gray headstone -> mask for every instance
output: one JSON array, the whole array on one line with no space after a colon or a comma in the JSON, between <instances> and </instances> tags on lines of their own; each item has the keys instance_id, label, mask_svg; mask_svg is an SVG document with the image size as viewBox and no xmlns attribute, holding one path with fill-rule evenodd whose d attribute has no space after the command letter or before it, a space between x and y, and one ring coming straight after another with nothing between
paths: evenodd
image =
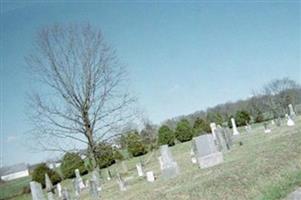
<instances>
[{"instance_id":1,"label":"gray headstone","mask_svg":"<svg viewBox=\"0 0 301 200\"><path fill-rule=\"evenodd\" d=\"M45 180L46 190L47 192L51 192L53 188L53 185L47 173L45 173Z\"/></svg>"},{"instance_id":2,"label":"gray headstone","mask_svg":"<svg viewBox=\"0 0 301 200\"><path fill-rule=\"evenodd\" d=\"M296 114L292 105L293 104L290 104L288 105L289 109L289 114L291 118L295 118L296 116Z\"/></svg>"},{"instance_id":3,"label":"gray headstone","mask_svg":"<svg viewBox=\"0 0 301 200\"><path fill-rule=\"evenodd\" d=\"M75 169L76 180L76 184L77 183L79 188L81 189L85 188L85 186L82 179L80 175L80 173L79 169Z\"/></svg>"},{"instance_id":4,"label":"gray headstone","mask_svg":"<svg viewBox=\"0 0 301 200\"><path fill-rule=\"evenodd\" d=\"M218 147L218 150L221 151L226 151L230 149L229 146L228 144L227 146L226 140L223 129L221 128L217 128L215 131L216 139Z\"/></svg>"},{"instance_id":5,"label":"gray headstone","mask_svg":"<svg viewBox=\"0 0 301 200\"><path fill-rule=\"evenodd\" d=\"M107 180L111 180L112 179L112 175L110 170L108 168L107 173Z\"/></svg>"},{"instance_id":6,"label":"gray headstone","mask_svg":"<svg viewBox=\"0 0 301 200\"><path fill-rule=\"evenodd\" d=\"M233 118L231 118L232 127L233 131L233 135L239 135L240 134L237 129L236 122L235 124L235 119Z\"/></svg>"},{"instance_id":7,"label":"gray headstone","mask_svg":"<svg viewBox=\"0 0 301 200\"><path fill-rule=\"evenodd\" d=\"M288 196L286 199L287 200L301 200L301 187L299 187L299 188L290 194Z\"/></svg>"},{"instance_id":8,"label":"gray headstone","mask_svg":"<svg viewBox=\"0 0 301 200\"><path fill-rule=\"evenodd\" d=\"M94 180L90 180L89 185L90 185L90 189L89 192L92 200L99 200L100 198L100 193L98 189L98 187L95 181Z\"/></svg>"},{"instance_id":9,"label":"gray headstone","mask_svg":"<svg viewBox=\"0 0 301 200\"><path fill-rule=\"evenodd\" d=\"M96 186L97 190L100 191L101 191L101 184L100 177L100 173L98 168L97 168L93 170L92 173L92 180Z\"/></svg>"},{"instance_id":10,"label":"gray headstone","mask_svg":"<svg viewBox=\"0 0 301 200\"><path fill-rule=\"evenodd\" d=\"M73 186L75 192L75 196L78 196L76 197L80 196L80 194L81 190L78 182L76 178L72 180Z\"/></svg>"},{"instance_id":11,"label":"gray headstone","mask_svg":"<svg viewBox=\"0 0 301 200\"><path fill-rule=\"evenodd\" d=\"M205 134L207 135L203 135L193 138L192 142L192 146L196 156L197 161L198 161L200 169L201 168L205 168L213 166L223 162L223 156L221 152L219 152L214 142L213 137L211 134Z\"/></svg>"},{"instance_id":12,"label":"gray headstone","mask_svg":"<svg viewBox=\"0 0 301 200\"><path fill-rule=\"evenodd\" d=\"M63 188L62 191L62 200L71 200L71 197L67 189L65 188Z\"/></svg>"},{"instance_id":13,"label":"gray headstone","mask_svg":"<svg viewBox=\"0 0 301 200\"><path fill-rule=\"evenodd\" d=\"M160 147L161 159L161 168L162 174L164 178L172 178L178 175L179 173L179 169L178 165L174 160L171 153L169 148L168 145L163 145Z\"/></svg>"},{"instance_id":14,"label":"gray headstone","mask_svg":"<svg viewBox=\"0 0 301 200\"><path fill-rule=\"evenodd\" d=\"M117 175L117 180L119 187L120 191L126 191L127 190L126 185L126 183L123 179L119 173Z\"/></svg>"},{"instance_id":15,"label":"gray headstone","mask_svg":"<svg viewBox=\"0 0 301 200\"><path fill-rule=\"evenodd\" d=\"M60 183L59 182L56 186L57 190L57 193L59 197L62 197L62 188Z\"/></svg>"},{"instance_id":16,"label":"gray headstone","mask_svg":"<svg viewBox=\"0 0 301 200\"><path fill-rule=\"evenodd\" d=\"M268 127L268 123L266 122L262 125L264 125L264 132L266 133L270 133L271 131L272 130Z\"/></svg>"},{"instance_id":17,"label":"gray headstone","mask_svg":"<svg viewBox=\"0 0 301 200\"><path fill-rule=\"evenodd\" d=\"M31 181L30 184L31 194L32 196L32 200L46 200L46 199L43 193L42 188L40 183L33 181Z\"/></svg>"},{"instance_id":18,"label":"gray headstone","mask_svg":"<svg viewBox=\"0 0 301 200\"><path fill-rule=\"evenodd\" d=\"M48 192L47 194L48 200L55 200L54 196L52 192Z\"/></svg>"}]
</instances>

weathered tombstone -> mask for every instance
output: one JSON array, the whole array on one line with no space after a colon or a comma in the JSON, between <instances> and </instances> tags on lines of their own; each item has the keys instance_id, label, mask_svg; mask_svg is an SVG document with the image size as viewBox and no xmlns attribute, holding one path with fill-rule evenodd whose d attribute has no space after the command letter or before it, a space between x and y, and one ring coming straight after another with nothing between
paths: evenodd
<instances>
[{"instance_id":1,"label":"weathered tombstone","mask_svg":"<svg viewBox=\"0 0 301 200\"><path fill-rule=\"evenodd\" d=\"M47 173L45 173L45 180L46 190L47 192L51 192L53 188L53 185Z\"/></svg>"},{"instance_id":2,"label":"weathered tombstone","mask_svg":"<svg viewBox=\"0 0 301 200\"><path fill-rule=\"evenodd\" d=\"M275 120L276 122L276 126L280 127L281 125L281 118L279 117Z\"/></svg>"},{"instance_id":3,"label":"weathered tombstone","mask_svg":"<svg viewBox=\"0 0 301 200\"><path fill-rule=\"evenodd\" d=\"M218 151L213 139L212 135L208 134L204 134L206 135L203 135L193 138L192 143L193 148L195 152L196 157L200 168L207 168L218 164L223 162L223 157L222 153Z\"/></svg>"},{"instance_id":4,"label":"weathered tombstone","mask_svg":"<svg viewBox=\"0 0 301 200\"><path fill-rule=\"evenodd\" d=\"M215 131L216 135L216 139L219 152L220 151L226 151L230 149L226 142L226 139L222 128L217 128Z\"/></svg>"},{"instance_id":5,"label":"weathered tombstone","mask_svg":"<svg viewBox=\"0 0 301 200\"><path fill-rule=\"evenodd\" d=\"M293 108L292 104L290 104L288 105L289 109L289 115L291 118L295 118L296 116L296 114Z\"/></svg>"},{"instance_id":6,"label":"weathered tombstone","mask_svg":"<svg viewBox=\"0 0 301 200\"><path fill-rule=\"evenodd\" d=\"M236 122L235 124L235 119L233 118L231 118L232 127L233 131L233 135L239 135L240 134L237 129Z\"/></svg>"},{"instance_id":7,"label":"weathered tombstone","mask_svg":"<svg viewBox=\"0 0 301 200\"><path fill-rule=\"evenodd\" d=\"M179 168L177 164L174 160L170 151L168 147L168 145L162 145L160 148L161 157L162 163L162 169L161 169L163 177L167 179L168 178L172 178L178 175L179 173Z\"/></svg>"},{"instance_id":8,"label":"weathered tombstone","mask_svg":"<svg viewBox=\"0 0 301 200\"><path fill-rule=\"evenodd\" d=\"M232 132L231 132L230 128L226 127L228 128L223 128L222 130L224 131L222 131L225 138L225 140L228 150L230 149L233 144L232 136Z\"/></svg>"},{"instance_id":9,"label":"weathered tombstone","mask_svg":"<svg viewBox=\"0 0 301 200\"><path fill-rule=\"evenodd\" d=\"M291 117L292 116L286 115L287 119L287 126L294 126L295 124L295 123Z\"/></svg>"},{"instance_id":10,"label":"weathered tombstone","mask_svg":"<svg viewBox=\"0 0 301 200\"><path fill-rule=\"evenodd\" d=\"M59 197L62 197L62 188L60 183L59 182L56 186L57 190L57 193Z\"/></svg>"},{"instance_id":11,"label":"weathered tombstone","mask_svg":"<svg viewBox=\"0 0 301 200\"><path fill-rule=\"evenodd\" d=\"M268 123L264 123L264 133L270 133L271 131L272 130L268 127Z\"/></svg>"},{"instance_id":12,"label":"weathered tombstone","mask_svg":"<svg viewBox=\"0 0 301 200\"><path fill-rule=\"evenodd\" d=\"M216 140L216 135L215 131L217 128L216 124L213 122L214 123L210 123L211 132L213 136L213 139Z\"/></svg>"},{"instance_id":13,"label":"weathered tombstone","mask_svg":"<svg viewBox=\"0 0 301 200\"><path fill-rule=\"evenodd\" d=\"M144 175L143 167L142 166L141 162L140 162L137 164L136 165L137 172L139 177L143 177Z\"/></svg>"},{"instance_id":14,"label":"weathered tombstone","mask_svg":"<svg viewBox=\"0 0 301 200\"><path fill-rule=\"evenodd\" d=\"M101 186L100 177L100 173L98 168L97 168L93 170L92 175L92 181L94 181L95 186L96 184L97 191L101 191ZM91 184L91 181L90 182Z\"/></svg>"},{"instance_id":15,"label":"weathered tombstone","mask_svg":"<svg viewBox=\"0 0 301 200\"><path fill-rule=\"evenodd\" d=\"M100 190L99 192L97 184L94 180L90 180L90 183L89 181L90 188L89 192L92 200L99 200L100 198Z\"/></svg>"},{"instance_id":16,"label":"weathered tombstone","mask_svg":"<svg viewBox=\"0 0 301 200\"><path fill-rule=\"evenodd\" d=\"M295 190L295 191L288 195L288 197L284 200L301 200L301 187L300 187Z\"/></svg>"},{"instance_id":17,"label":"weathered tombstone","mask_svg":"<svg viewBox=\"0 0 301 200\"><path fill-rule=\"evenodd\" d=\"M48 200L55 200L54 196L52 192L48 192L47 194Z\"/></svg>"},{"instance_id":18,"label":"weathered tombstone","mask_svg":"<svg viewBox=\"0 0 301 200\"><path fill-rule=\"evenodd\" d=\"M120 191L126 191L127 190L126 185L126 183L123 179L119 173L117 175L117 180L119 187Z\"/></svg>"},{"instance_id":19,"label":"weathered tombstone","mask_svg":"<svg viewBox=\"0 0 301 200\"><path fill-rule=\"evenodd\" d=\"M128 168L125 162L126 161L121 161L122 172L125 173L129 172L128 171Z\"/></svg>"},{"instance_id":20,"label":"weathered tombstone","mask_svg":"<svg viewBox=\"0 0 301 200\"><path fill-rule=\"evenodd\" d=\"M275 125L275 121L273 120L271 120L271 124L274 125Z\"/></svg>"},{"instance_id":21,"label":"weathered tombstone","mask_svg":"<svg viewBox=\"0 0 301 200\"><path fill-rule=\"evenodd\" d=\"M65 200L71 200L71 197L67 189L65 188L63 189L62 190L62 199Z\"/></svg>"},{"instance_id":22,"label":"weathered tombstone","mask_svg":"<svg viewBox=\"0 0 301 200\"><path fill-rule=\"evenodd\" d=\"M191 161L193 164L197 164L197 159L195 157L191 157Z\"/></svg>"},{"instance_id":23,"label":"weathered tombstone","mask_svg":"<svg viewBox=\"0 0 301 200\"><path fill-rule=\"evenodd\" d=\"M72 180L74 191L75 191L75 195L76 197L80 196L81 189L79 183L77 179L76 178Z\"/></svg>"},{"instance_id":24,"label":"weathered tombstone","mask_svg":"<svg viewBox=\"0 0 301 200\"><path fill-rule=\"evenodd\" d=\"M146 177L148 182L154 182L155 180L154 174L153 171L150 171L146 172Z\"/></svg>"},{"instance_id":25,"label":"weathered tombstone","mask_svg":"<svg viewBox=\"0 0 301 200\"><path fill-rule=\"evenodd\" d=\"M84 188L85 188L85 186L82 179L80 175L80 173L79 169L75 169L76 181L76 182L78 185L80 189L80 190Z\"/></svg>"},{"instance_id":26,"label":"weathered tombstone","mask_svg":"<svg viewBox=\"0 0 301 200\"><path fill-rule=\"evenodd\" d=\"M30 184L31 194L32 196L32 200L46 200L46 199L43 193L42 188L40 183L33 181L31 181Z\"/></svg>"},{"instance_id":27,"label":"weathered tombstone","mask_svg":"<svg viewBox=\"0 0 301 200\"><path fill-rule=\"evenodd\" d=\"M158 159L160 167L160 170L164 169L163 168L163 163L161 155L160 157L159 155Z\"/></svg>"}]
</instances>

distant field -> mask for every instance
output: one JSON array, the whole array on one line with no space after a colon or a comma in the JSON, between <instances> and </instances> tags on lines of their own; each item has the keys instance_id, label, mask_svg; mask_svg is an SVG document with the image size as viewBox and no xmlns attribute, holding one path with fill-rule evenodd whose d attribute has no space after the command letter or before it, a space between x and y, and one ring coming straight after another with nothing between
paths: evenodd
<instances>
[{"instance_id":1,"label":"distant field","mask_svg":"<svg viewBox=\"0 0 301 200\"><path fill-rule=\"evenodd\" d=\"M266 135L263 131L263 125L255 125L251 134L246 134L241 130L242 134L236 142L232 150L224 155L225 163L208 169L200 169L190 161L190 152L191 142L176 145L172 148L172 152L180 167L181 173L178 177L168 180L164 180L160 178L160 172L158 160L159 152L153 152L141 157L131 159L127 161L128 168L130 169L126 177L128 177L128 190L121 193L115 180L107 181L104 176L103 185L102 199L119 200L155 200L159 199L168 200L178 199L183 200L250 200L248 199L269 200L282 199L299 185L301 187L301 118L299 117L296 122L296 126L292 127L288 127L285 125L281 127L272 126L272 133ZM153 170L158 179L153 183L148 183L143 179L137 177L135 165L140 159L147 161L146 170ZM20 183L10 183L7 185L1 185L1 198L6 194L13 193L21 184L29 180L20 180ZM27 200L32 199L27 195L23 195L13 200ZM109 168L115 173L119 166L114 165ZM70 180L67 180L62 184L71 187ZM82 199L87 200L87 191L84 191ZM242 141L243 145L239 146L238 141Z\"/></svg>"},{"instance_id":2,"label":"distant field","mask_svg":"<svg viewBox=\"0 0 301 200\"><path fill-rule=\"evenodd\" d=\"M7 199L14 196L19 195L21 194L24 187L28 186L28 184L31 179L31 177L24 177L19 179L7 182L3 184L0 184L0 200Z\"/></svg>"}]
</instances>

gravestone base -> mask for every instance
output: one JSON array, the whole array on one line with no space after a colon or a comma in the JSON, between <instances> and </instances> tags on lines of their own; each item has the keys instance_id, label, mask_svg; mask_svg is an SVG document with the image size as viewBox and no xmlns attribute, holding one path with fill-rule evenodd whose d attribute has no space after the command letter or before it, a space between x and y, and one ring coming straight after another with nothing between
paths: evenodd
<instances>
[{"instance_id":1,"label":"gravestone base","mask_svg":"<svg viewBox=\"0 0 301 200\"><path fill-rule=\"evenodd\" d=\"M216 152L218 153L215 153L205 156L198 158L199 167L203 169L204 168L208 168L219 164L223 162L223 154L220 152Z\"/></svg>"},{"instance_id":2,"label":"gravestone base","mask_svg":"<svg viewBox=\"0 0 301 200\"><path fill-rule=\"evenodd\" d=\"M171 163L170 165L166 166L162 169L162 174L163 178L167 179L170 178L176 177L179 173L179 168L176 162Z\"/></svg>"},{"instance_id":3,"label":"gravestone base","mask_svg":"<svg viewBox=\"0 0 301 200\"><path fill-rule=\"evenodd\" d=\"M301 198L301 187L299 188L288 196L286 199L287 200L300 200Z\"/></svg>"}]
</instances>

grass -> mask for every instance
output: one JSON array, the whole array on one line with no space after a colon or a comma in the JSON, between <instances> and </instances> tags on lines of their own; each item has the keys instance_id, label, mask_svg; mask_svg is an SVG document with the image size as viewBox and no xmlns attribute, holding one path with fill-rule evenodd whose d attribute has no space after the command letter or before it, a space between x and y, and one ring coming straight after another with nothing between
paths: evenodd
<instances>
[{"instance_id":1,"label":"grass","mask_svg":"<svg viewBox=\"0 0 301 200\"><path fill-rule=\"evenodd\" d=\"M228 200L247 200L251 199L260 200L270 200L283 199L298 186L301 186L301 118L299 117L296 122L296 126L292 127L283 126L281 127L272 126L272 133L268 134L264 134L262 125L255 125L251 134L245 134L241 128L241 135L236 141L232 149L224 154L224 163L207 169L200 169L190 161L190 153L191 143L189 142L177 145L171 148L173 156L179 165L181 173L178 177L169 180L165 180L160 177L160 172L158 160L159 153L155 151L142 157L126 160L129 170L126 176L128 180L128 190L124 192L119 191L116 180L107 181L105 177L105 171L103 171L103 184L102 199L119 200L149 200L158 199L167 200L171 199L190 200ZM146 165L146 170L153 170L158 179L153 183L148 183L143 179L137 177L135 165L140 159L149 161ZM114 165L109 168L114 174L122 168L118 165ZM31 198L27 195L12 199L16 200L26 200ZM71 187L70 180L62 182L64 186ZM88 200L87 191L84 190L82 199ZM237 145L240 140L244 144L241 146ZM87 179L89 175L83 178Z\"/></svg>"}]
</instances>

